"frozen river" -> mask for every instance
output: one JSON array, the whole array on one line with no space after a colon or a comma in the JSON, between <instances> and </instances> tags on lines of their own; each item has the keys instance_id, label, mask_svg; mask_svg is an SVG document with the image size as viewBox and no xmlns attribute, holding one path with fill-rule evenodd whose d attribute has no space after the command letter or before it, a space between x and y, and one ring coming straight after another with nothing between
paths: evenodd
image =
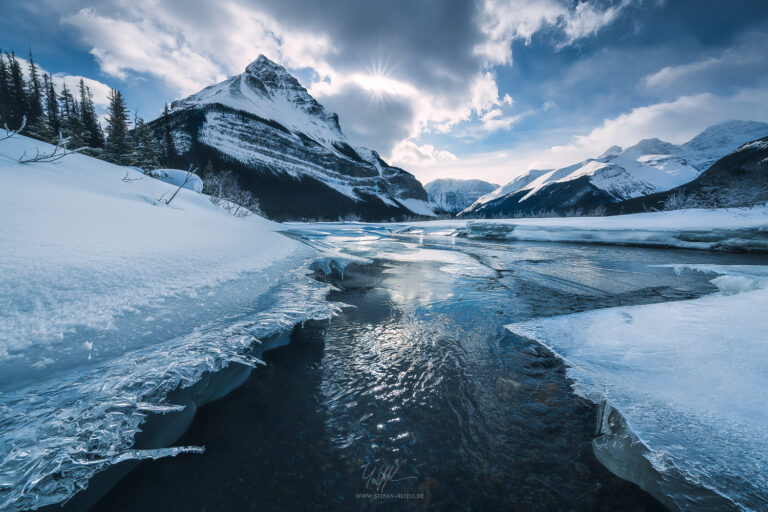
<instances>
[{"instance_id":1,"label":"frozen river","mask_svg":"<svg viewBox=\"0 0 768 512\"><path fill-rule=\"evenodd\" d=\"M695 272L674 273L669 264L755 265L764 262L765 257L697 251L466 239L441 233L395 232L382 225L290 225L289 235L337 256L318 266L317 277L338 287L328 299L350 305L329 322L310 322L295 330L288 345L263 355L268 367L255 370L243 385L223 399L202 407L179 446L206 446L206 452L142 463L96 505L96 510L573 510L661 510L662 504L635 485L613 475L595 457L592 443L598 434L599 407L574 393L563 362L536 341L511 334L504 326L533 319L613 307L693 299L716 291L711 275ZM689 499L718 508L728 504L705 489L688 491Z\"/></svg>"}]
</instances>

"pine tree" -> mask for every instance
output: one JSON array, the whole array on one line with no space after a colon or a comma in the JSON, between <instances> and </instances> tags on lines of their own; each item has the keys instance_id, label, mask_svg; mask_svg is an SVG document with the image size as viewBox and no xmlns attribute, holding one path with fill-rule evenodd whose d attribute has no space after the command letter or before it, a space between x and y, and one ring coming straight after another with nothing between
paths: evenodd
<instances>
[{"instance_id":1,"label":"pine tree","mask_svg":"<svg viewBox=\"0 0 768 512\"><path fill-rule=\"evenodd\" d=\"M9 71L3 55L2 50L0 50L0 126L8 123L9 82Z\"/></svg>"},{"instance_id":2,"label":"pine tree","mask_svg":"<svg viewBox=\"0 0 768 512\"><path fill-rule=\"evenodd\" d=\"M45 107L48 123L48 129L52 136L57 138L62 128L61 117L53 80L49 73L43 76L44 81L45 99Z\"/></svg>"},{"instance_id":3,"label":"pine tree","mask_svg":"<svg viewBox=\"0 0 768 512\"><path fill-rule=\"evenodd\" d=\"M137 117L133 134L134 144L134 149L131 155L130 164L140 168L147 172L160 167L158 146L151 130L141 117Z\"/></svg>"},{"instance_id":4,"label":"pine tree","mask_svg":"<svg viewBox=\"0 0 768 512\"><path fill-rule=\"evenodd\" d=\"M80 102L79 106L80 116L84 128L83 137L86 144L91 148L103 148L105 144L104 134L98 120L93 100L93 96L90 90L84 83L82 78L79 83L79 88Z\"/></svg>"},{"instance_id":5,"label":"pine tree","mask_svg":"<svg viewBox=\"0 0 768 512\"><path fill-rule=\"evenodd\" d=\"M27 96L28 105L27 110L27 124L28 128L27 133L34 137L44 140L49 140L49 135L47 125L42 105L43 86L41 82L37 67L30 51L28 64L29 74L29 78Z\"/></svg>"},{"instance_id":6,"label":"pine tree","mask_svg":"<svg viewBox=\"0 0 768 512\"><path fill-rule=\"evenodd\" d=\"M8 123L9 127L16 127L21 126L23 118L27 115L28 103L26 89L26 85L20 64L12 51L10 55L6 53L6 57L8 61L9 74L8 83Z\"/></svg>"},{"instance_id":7,"label":"pine tree","mask_svg":"<svg viewBox=\"0 0 768 512\"><path fill-rule=\"evenodd\" d=\"M64 84L60 95L62 132L65 137L69 138L69 147L74 148L79 148L85 146L84 129L77 102L68 87Z\"/></svg>"},{"instance_id":8,"label":"pine tree","mask_svg":"<svg viewBox=\"0 0 768 512\"><path fill-rule=\"evenodd\" d=\"M108 161L121 165L126 165L130 164L129 158L133 148L132 141L128 133L128 127L129 115L122 95L117 89L111 89L109 97L109 102L107 124L107 136L104 153L104 158Z\"/></svg>"},{"instance_id":9,"label":"pine tree","mask_svg":"<svg viewBox=\"0 0 768 512\"><path fill-rule=\"evenodd\" d=\"M163 164L168 167L173 168L178 166L180 159L179 155L175 147L171 130L169 111L167 103L164 108L163 117L163 149L162 147L163 153L162 157L163 159Z\"/></svg>"}]
</instances>

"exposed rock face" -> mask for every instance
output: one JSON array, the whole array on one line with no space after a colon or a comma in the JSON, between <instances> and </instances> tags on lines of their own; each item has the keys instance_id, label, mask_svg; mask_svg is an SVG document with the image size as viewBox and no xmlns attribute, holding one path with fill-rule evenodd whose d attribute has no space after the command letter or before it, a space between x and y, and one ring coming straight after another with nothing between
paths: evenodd
<instances>
[{"instance_id":1,"label":"exposed rock face","mask_svg":"<svg viewBox=\"0 0 768 512\"><path fill-rule=\"evenodd\" d=\"M746 142L768 135L768 124L751 121L733 121L711 126L683 145L674 145L655 138L645 139L626 149L613 145L601 155L570 166L554 170L531 170L504 186L482 197L461 213L462 216L483 217L508 216L522 216L545 213L560 214L589 214L592 210L608 208L612 212L616 204L622 204L670 190L695 180L716 161Z\"/></svg>"},{"instance_id":2,"label":"exposed rock face","mask_svg":"<svg viewBox=\"0 0 768 512\"><path fill-rule=\"evenodd\" d=\"M170 124L176 148L185 162L216 171L232 170L237 175L241 185L256 194L266 215L276 220L325 219L353 216L368 220L399 219L417 214L432 215L425 190L412 175L383 161L375 151L350 145L340 128L337 115L328 111L309 94L289 72L263 55L246 67L245 72L214 85L171 105ZM150 123L158 135L162 130L162 118Z\"/></svg>"}]
</instances>

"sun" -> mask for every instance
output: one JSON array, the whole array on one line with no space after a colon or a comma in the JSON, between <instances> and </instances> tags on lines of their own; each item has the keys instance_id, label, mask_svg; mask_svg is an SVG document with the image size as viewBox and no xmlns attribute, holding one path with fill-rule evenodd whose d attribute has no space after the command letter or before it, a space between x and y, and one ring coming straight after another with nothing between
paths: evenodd
<instances>
[{"instance_id":1,"label":"sun","mask_svg":"<svg viewBox=\"0 0 768 512\"><path fill-rule=\"evenodd\" d=\"M414 93L413 86L394 77L392 73L392 67L389 59L378 58L370 65L365 68L365 72L355 74L352 78L356 84L369 94L371 102L377 103L381 103L389 96L407 96Z\"/></svg>"}]
</instances>

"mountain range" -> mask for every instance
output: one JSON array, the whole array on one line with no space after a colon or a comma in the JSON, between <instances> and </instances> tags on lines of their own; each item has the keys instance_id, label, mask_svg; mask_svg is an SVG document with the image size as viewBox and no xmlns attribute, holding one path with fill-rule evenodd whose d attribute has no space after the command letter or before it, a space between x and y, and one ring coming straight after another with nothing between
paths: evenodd
<instances>
[{"instance_id":1,"label":"mountain range","mask_svg":"<svg viewBox=\"0 0 768 512\"><path fill-rule=\"evenodd\" d=\"M666 191L627 200L610 205L606 211L610 214L636 213L645 211L697 207L713 208L751 206L768 202L768 136L745 144L717 161L694 180Z\"/></svg>"},{"instance_id":2,"label":"mountain range","mask_svg":"<svg viewBox=\"0 0 768 512\"><path fill-rule=\"evenodd\" d=\"M457 214L472 204L480 197L498 188L498 185L475 179L464 180L460 179L440 178L427 183L424 187L428 194L430 205L438 212L442 212L452 214Z\"/></svg>"},{"instance_id":3,"label":"mountain range","mask_svg":"<svg viewBox=\"0 0 768 512\"><path fill-rule=\"evenodd\" d=\"M503 186L481 197L460 213L461 216L482 217L502 216L507 217L552 213L556 214L583 213L608 208L626 201L667 191L693 181L717 161L742 145L768 135L768 123L749 121L732 121L711 126L686 143L678 146L655 138L642 140L635 145L625 149L613 145L601 155L569 166L557 169L531 170Z\"/></svg>"},{"instance_id":4,"label":"mountain range","mask_svg":"<svg viewBox=\"0 0 768 512\"><path fill-rule=\"evenodd\" d=\"M386 163L376 151L350 144L340 127L338 116L328 111L283 67L261 55L245 68L244 72L171 104L168 119L159 118L148 124L160 139L165 123L169 125L173 142L183 164L192 165L208 172L233 171L242 187L256 195L264 214L275 220L359 218L365 220L384 220L434 215L423 187L410 173Z\"/></svg>"}]
</instances>

